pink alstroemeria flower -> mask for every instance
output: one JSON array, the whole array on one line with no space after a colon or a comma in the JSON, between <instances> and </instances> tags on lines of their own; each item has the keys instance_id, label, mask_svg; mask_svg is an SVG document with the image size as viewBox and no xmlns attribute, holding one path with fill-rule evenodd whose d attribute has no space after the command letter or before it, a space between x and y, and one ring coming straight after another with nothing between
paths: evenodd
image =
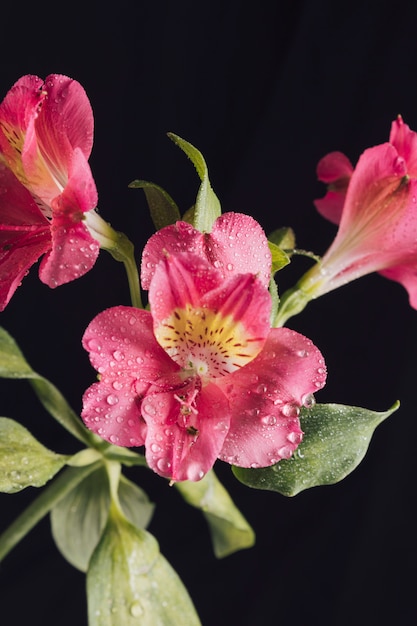
<instances>
[{"instance_id":1,"label":"pink alstroemeria flower","mask_svg":"<svg viewBox=\"0 0 417 626\"><path fill-rule=\"evenodd\" d=\"M346 157L336 152L328 155L318 163L318 178L330 184L327 194L315 203L320 213L339 226L335 239L323 258L319 268L314 268L303 281L303 288L316 297L368 273L377 272L402 284L408 292L411 306L417 309L417 133L412 131L399 116L392 124L389 142L368 149L363 153L354 169Z\"/></svg>"},{"instance_id":2,"label":"pink alstroemeria flower","mask_svg":"<svg viewBox=\"0 0 417 626\"><path fill-rule=\"evenodd\" d=\"M219 458L229 463L245 467L268 466L290 457L303 438L299 418L300 407L311 402L313 393L324 386L326 373L322 355L309 339L289 329L271 329L269 320L271 305L269 292L252 273L236 274L227 279L204 259L188 253L177 255L168 254L156 266L149 290L150 311L124 306L104 310L90 323L83 338L83 345L89 352L92 365L98 370L100 379L84 393L82 415L85 425L105 439L121 446L145 446L147 462L155 472L174 481L200 480Z\"/></svg>"},{"instance_id":3,"label":"pink alstroemeria flower","mask_svg":"<svg viewBox=\"0 0 417 626\"><path fill-rule=\"evenodd\" d=\"M264 286L268 287L271 273L271 253L268 246L267 238L260 224L253 218L245 214L228 212L221 215L214 223L210 233L202 233L188 223L180 221L173 225L165 227L156 232L148 241L143 251L141 270L141 282L144 289L148 289L156 267L163 256L166 252L176 254L183 251L187 251L204 258L226 278L237 273L255 273Z\"/></svg>"},{"instance_id":4,"label":"pink alstroemeria flower","mask_svg":"<svg viewBox=\"0 0 417 626\"><path fill-rule=\"evenodd\" d=\"M4 309L28 269L44 254L39 271L40 280L52 287L68 282L84 274L93 266L99 252L99 243L92 233L100 230L100 219L94 210L97 204L97 192L88 162L93 140L93 115L87 95L79 83L63 75L49 75L45 81L35 76L27 75L18 80L7 94L0 106L0 310Z\"/></svg>"}]
</instances>

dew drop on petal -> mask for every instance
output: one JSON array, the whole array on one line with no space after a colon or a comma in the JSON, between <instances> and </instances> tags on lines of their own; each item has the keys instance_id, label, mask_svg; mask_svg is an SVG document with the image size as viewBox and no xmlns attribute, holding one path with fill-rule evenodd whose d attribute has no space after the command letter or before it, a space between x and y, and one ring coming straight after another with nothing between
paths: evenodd
<instances>
[{"instance_id":1,"label":"dew drop on petal","mask_svg":"<svg viewBox=\"0 0 417 626\"><path fill-rule=\"evenodd\" d=\"M303 436L301 432L297 432L293 431L294 432L289 433L287 437L288 441L294 444L298 444L302 442Z\"/></svg>"},{"instance_id":2,"label":"dew drop on petal","mask_svg":"<svg viewBox=\"0 0 417 626\"><path fill-rule=\"evenodd\" d=\"M169 473L170 467L171 469L171 464L168 460L164 458L160 458L157 462L156 465L159 470L160 471L165 474Z\"/></svg>"},{"instance_id":3,"label":"dew drop on petal","mask_svg":"<svg viewBox=\"0 0 417 626\"><path fill-rule=\"evenodd\" d=\"M276 417L273 415L266 415L261 418L262 423L268 426L274 426L276 423Z\"/></svg>"},{"instance_id":4,"label":"dew drop on petal","mask_svg":"<svg viewBox=\"0 0 417 626\"><path fill-rule=\"evenodd\" d=\"M284 446L279 449L278 452L282 459L288 459L292 456L293 452L293 447L289 445L288 446Z\"/></svg>"},{"instance_id":5,"label":"dew drop on petal","mask_svg":"<svg viewBox=\"0 0 417 626\"><path fill-rule=\"evenodd\" d=\"M290 403L285 403L287 404L284 404L281 410L285 417L298 417L300 412L300 409L298 405Z\"/></svg>"},{"instance_id":6,"label":"dew drop on petal","mask_svg":"<svg viewBox=\"0 0 417 626\"><path fill-rule=\"evenodd\" d=\"M315 398L313 394L309 393L309 394L304 395L302 399L302 403L305 408L311 408L315 406L316 402Z\"/></svg>"},{"instance_id":7,"label":"dew drop on petal","mask_svg":"<svg viewBox=\"0 0 417 626\"><path fill-rule=\"evenodd\" d=\"M119 401L119 399L117 395L113 394L109 394L106 399L106 402L110 405L112 406L118 403Z\"/></svg>"}]
</instances>

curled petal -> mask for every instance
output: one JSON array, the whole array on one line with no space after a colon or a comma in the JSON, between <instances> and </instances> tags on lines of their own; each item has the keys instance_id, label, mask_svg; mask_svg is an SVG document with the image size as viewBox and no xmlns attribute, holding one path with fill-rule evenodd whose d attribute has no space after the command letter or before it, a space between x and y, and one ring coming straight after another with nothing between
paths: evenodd
<instances>
[{"instance_id":1,"label":"curled petal","mask_svg":"<svg viewBox=\"0 0 417 626\"><path fill-rule=\"evenodd\" d=\"M263 349L256 359L243 368L224 378L219 384L227 396L232 410L230 428L219 457L224 461L243 467L265 467L276 463L283 458L289 458L302 440L302 433L298 417L301 405L313 401L313 394L324 386L326 378L326 370L323 358L320 352L309 339L287 328L272 329Z\"/></svg>"},{"instance_id":2,"label":"curled petal","mask_svg":"<svg viewBox=\"0 0 417 626\"><path fill-rule=\"evenodd\" d=\"M398 153L405 161L407 165L407 171L408 175L414 178L417 177L417 133L411 130L409 126L405 124L401 116L398 116L396 120L394 120L391 127L390 142L396 149Z\"/></svg>"}]
</instances>

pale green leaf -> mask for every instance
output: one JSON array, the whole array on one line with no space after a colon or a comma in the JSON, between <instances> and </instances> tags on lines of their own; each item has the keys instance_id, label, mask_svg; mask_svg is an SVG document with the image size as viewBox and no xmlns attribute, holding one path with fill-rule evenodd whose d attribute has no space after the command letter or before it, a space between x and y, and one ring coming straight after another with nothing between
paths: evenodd
<instances>
[{"instance_id":1,"label":"pale green leaf","mask_svg":"<svg viewBox=\"0 0 417 626\"><path fill-rule=\"evenodd\" d=\"M53 509L51 513L51 519L52 535L57 546L61 553L68 562L81 571L86 572L90 558L99 541L108 517L110 502L109 484L106 470L102 467L88 476L60 501ZM150 521L153 511L153 506L143 491L123 476L119 484L119 497L122 508L128 519L138 527L145 528Z\"/></svg>"},{"instance_id":2,"label":"pale green leaf","mask_svg":"<svg viewBox=\"0 0 417 626\"><path fill-rule=\"evenodd\" d=\"M40 401L48 412L68 431L75 437L84 443L89 445L93 442L100 439L94 435L85 427L77 414L73 411L57 388L49 381L34 371L25 359L22 353L13 338L4 329L0 327L0 377L12 379L28 379Z\"/></svg>"},{"instance_id":3,"label":"pale green leaf","mask_svg":"<svg viewBox=\"0 0 417 626\"><path fill-rule=\"evenodd\" d=\"M220 203L210 184L207 165L202 154L191 144L173 133L167 133L171 140L182 149L192 162L200 178L201 182L194 209L194 220L193 224L195 228L203 232L210 232L214 222L221 214L221 210Z\"/></svg>"},{"instance_id":4,"label":"pale green leaf","mask_svg":"<svg viewBox=\"0 0 417 626\"><path fill-rule=\"evenodd\" d=\"M251 469L233 467L234 474L243 483L253 488L276 491L287 496L292 496L306 489L316 486L332 484L340 481L353 471L361 461L366 453L372 436L377 426L399 408L398 402L385 412L375 412L363 408L332 404L317 405L310 409L303 409L301 415L301 426L304 433L304 439L291 459L281 461L277 464L267 468Z\"/></svg>"},{"instance_id":5,"label":"pale green leaf","mask_svg":"<svg viewBox=\"0 0 417 626\"><path fill-rule=\"evenodd\" d=\"M29 378L36 375L25 359L19 348L13 338L0 326L0 377L7 378Z\"/></svg>"},{"instance_id":6,"label":"pale green leaf","mask_svg":"<svg viewBox=\"0 0 417 626\"><path fill-rule=\"evenodd\" d=\"M156 229L158 230L164 227L172 224L181 219L180 213L176 204L169 194L162 188L158 185L154 183L142 180L136 180L129 184L129 188L142 188L145 194L152 219Z\"/></svg>"},{"instance_id":7,"label":"pale green leaf","mask_svg":"<svg viewBox=\"0 0 417 626\"><path fill-rule=\"evenodd\" d=\"M0 492L15 493L29 486L38 487L45 485L67 462L70 456L57 454L51 451L38 442L26 428L12 419L0 417Z\"/></svg>"},{"instance_id":8,"label":"pale green leaf","mask_svg":"<svg viewBox=\"0 0 417 626\"><path fill-rule=\"evenodd\" d=\"M242 549L252 547L255 542L255 533L236 506L227 491L216 476L212 469L198 482L187 481L174 484L187 502L194 507L201 509L208 523L215 555L220 558Z\"/></svg>"},{"instance_id":9,"label":"pale green leaf","mask_svg":"<svg viewBox=\"0 0 417 626\"><path fill-rule=\"evenodd\" d=\"M87 590L89 626L177 626L202 626L191 600L180 578L161 554L156 539L147 532L137 528L119 514L115 507L111 506L109 518L101 539L92 556L87 575Z\"/></svg>"},{"instance_id":10,"label":"pale green leaf","mask_svg":"<svg viewBox=\"0 0 417 626\"><path fill-rule=\"evenodd\" d=\"M70 467L66 468L51 481L43 489L39 491L37 496L15 520L0 534L0 561L35 527L37 523L47 515L57 503L90 473L97 469L97 463L75 468Z\"/></svg>"}]
</instances>

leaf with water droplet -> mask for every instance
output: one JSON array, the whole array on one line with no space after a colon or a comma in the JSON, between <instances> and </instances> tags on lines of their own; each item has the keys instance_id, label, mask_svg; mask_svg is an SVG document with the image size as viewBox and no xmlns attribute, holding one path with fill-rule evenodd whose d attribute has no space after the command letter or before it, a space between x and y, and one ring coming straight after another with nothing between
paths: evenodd
<instances>
[{"instance_id":1,"label":"leaf with water droplet","mask_svg":"<svg viewBox=\"0 0 417 626\"><path fill-rule=\"evenodd\" d=\"M172 224L181 219L181 216L178 208L175 202L167 192L159 186L151 182L140 180L135 180L129 184L129 188L142 188L144 191L154 225L157 230Z\"/></svg>"},{"instance_id":2,"label":"leaf with water droplet","mask_svg":"<svg viewBox=\"0 0 417 626\"><path fill-rule=\"evenodd\" d=\"M201 182L194 209L194 220L193 224L196 229L205 232L210 232L215 221L221 214L221 209L219 200L212 188L209 179L207 166L203 156L193 145L173 133L168 133L169 138L182 149L192 162L200 178Z\"/></svg>"},{"instance_id":3,"label":"leaf with water droplet","mask_svg":"<svg viewBox=\"0 0 417 626\"><path fill-rule=\"evenodd\" d=\"M233 473L242 483L254 488L275 491L287 496L292 496L306 489L316 486L332 484L340 481L353 471L362 460L365 455L374 431L379 424L399 408L398 402L385 412L377 412L362 408L335 404L318 404L309 409L302 407L300 417L301 427L304 432L304 439L291 459L281 461L277 464L267 468L251 469L233 467Z\"/></svg>"},{"instance_id":4,"label":"leaf with water droplet","mask_svg":"<svg viewBox=\"0 0 417 626\"><path fill-rule=\"evenodd\" d=\"M81 571L86 572L90 558L99 541L107 520L110 504L109 484L106 471L101 467L89 475L61 500L53 509L51 513L51 522L52 534L56 545L61 553L68 562ZM154 506L149 500L145 492L122 475L118 487L118 496L123 510L129 520L140 528L146 528L152 517Z\"/></svg>"},{"instance_id":5,"label":"leaf with water droplet","mask_svg":"<svg viewBox=\"0 0 417 626\"><path fill-rule=\"evenodd\" d=\"M219 558L227 556L239 550L251 547L255 544L255 533L236 506L228 493L216 476L213 470L207 473L203 479L197 482L189 481L174 483L188 504L201 509L208 523L215 555Z\"/></svg>"},{"instance_id":6,"label":"leaf with water droplet","mask_svg":"<svg viewBox=\"0 0 417 626\"><path fill-rule=\"evenodd\" d=\"M46 484L67 462L72 457L65 455L61 455L51 451L38 442L27 429L12 419L0 417L0 491L7 493L16 493L29 486L40 487Z\"/></svg>"},{"instance_id":7,"label":"leaf with water droplet","mask_svg":"<svg viewBox=\"0 0 417 626\"><path fill-rule=\"evenodd\" d=\"M162 626L175 625L202 626L192 602L181 580L167 561L160 553L157 541L151 534L134 526L115 507L111 505L109 518L100 541L91 558L87 575L87 590L89 626Z\"/></svg>"}]
</instances>

